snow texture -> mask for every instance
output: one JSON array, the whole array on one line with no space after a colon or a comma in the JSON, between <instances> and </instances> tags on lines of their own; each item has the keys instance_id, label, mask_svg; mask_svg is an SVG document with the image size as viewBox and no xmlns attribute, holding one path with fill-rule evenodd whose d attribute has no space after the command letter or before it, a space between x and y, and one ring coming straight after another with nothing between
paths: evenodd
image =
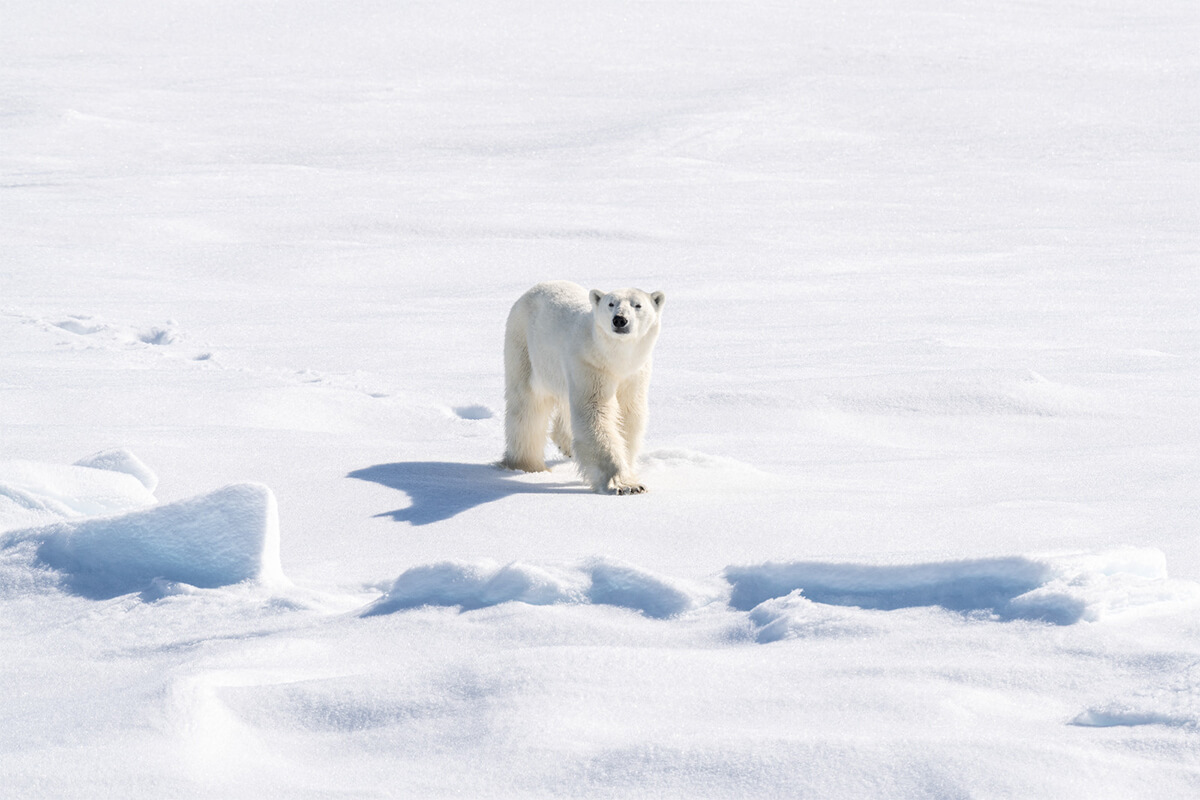
<instances>
[{"instance_id":1,"label":"snow texture","mask_svg":"<svg viewBox=\"0 0 1200 800\"><path fill-rule=\"evenodd\" d=\"M709 3L626 0L415 3L221 0L5 0L0 28L0 795L16 798L825 798L1185 798L1200 792L1200 392L1200 47L1200 13L1194 0L986 3L951 0ZM656 348L639 497L597 496L549 446L547 473L504 472L502 338L508 308L532 284L552 280L661 289L672 303Z\"/></svg>"},{"instance_id":2,"label":"snow texture","mask_svg":"<svg viewBox=\"0 0 1200 800\"><path fill-rule=\"evenodd\" d=\"M582 568L558 569L515 563L502 566L444 563L413 568L400 575L385 594L362 613L367 616L432 605L457 606L465 611L516 601L536 605L585 602L633 609L649 617L663 619L676 616L701 604L704 598L702 593L687 590L677 582L632 566L596 561Z\"/></svg>"},{"instance_id":3,"label":"snow texture","mask_svg":"<svg viewBox=\"0 0 1200 800\"><path fill-rule=\"evenodd\" d=\"M1169 580L1162 552L1128 550L1105 554L1046 557L1017 557L906 565L867 565L820 563L767 564L726 569L725 576L732 586L730 603L734 608L751 611L754 622L764 629L758 636L760 641L783 638L781 631L792 626L791 616L797 615L802 629L818 604L884 610L923 607L936 607L977 618L1005 621L1036 620L1062 625L1099 620L1115 614L1153 611L1176 612L1200 606L1200 583Z\"/></svg>"},{"instance_id":4,"label":"snow texture","mask_svg":"<svg viewBox=\"0 0 1200 800\"><path fill-rule=\"evenodd\" d=\"M113 513L154 504L156 500L146 482L151 474L147 470L143 479L133 475L126 469L114 471L106 465L99 467L84 463L68 466L22 461L0 461L0 529L16 527L22 522Z\"/></svg>"},{"instance_id":5,"label":"snow texture","mask_svg":"<svg viewBox=\"0 0 1200 800\"><path fill-rule=\"evenodd\" d=\"M267 487L256 484L234 484L196 498L118 515L67 520L46 527L11 532L3 538L8 548L27 542L37 542L37 561L61 574L63 585L71 591L100 600L147 589L156 579L206 588L219 587L253 579L276 584L283 580L279 551L279 523L275 497Z\"/></svg>"},{"instance_id":6,"label":"snow texture","mask_svg":"<svg viewBox=\"0 0 1200 800\"><path fill-rule=\"evenodd\" d=\"M126 473L136 478L149 492L153 493L158 484L158 477L143 463L133 454L122 448L118 448L100 452L76 462L76 466L80 466Z\"/></svg>"}]
</instances>

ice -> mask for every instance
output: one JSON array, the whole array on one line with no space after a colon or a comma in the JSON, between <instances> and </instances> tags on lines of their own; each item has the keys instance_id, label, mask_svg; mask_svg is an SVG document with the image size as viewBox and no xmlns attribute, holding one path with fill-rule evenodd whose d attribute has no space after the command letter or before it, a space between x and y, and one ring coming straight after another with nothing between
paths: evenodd
<instances>
[{"instance_id":1,"label":"ice","mask_svg":"<svg viewBox=\"0 0 1200 800\"><path fill-rule=\"evenodd\" d=\"M73 592L96 598L107 598L148 589L154 581L173 581L204 588L224 586L250 580L276 585L284 582L279 553L279 523L275 497L267 487L257 484L234 484L196 498L118 515L65 521L41 528L11 532L7 537L7 546L36 541L38 562L60 573L63 585Z\"/></svg>"}]
</instances>

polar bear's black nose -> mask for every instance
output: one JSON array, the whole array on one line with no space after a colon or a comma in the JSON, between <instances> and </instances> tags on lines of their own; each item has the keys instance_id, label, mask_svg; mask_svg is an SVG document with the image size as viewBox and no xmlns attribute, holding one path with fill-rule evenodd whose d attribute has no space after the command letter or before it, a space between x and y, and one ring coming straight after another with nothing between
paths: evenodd
<instances>
[{"instance_id":1,"label":"polar bear's black nose","mask_svg":"<svg viewBox=\"0 0 1200 800\"><path fill-rule=\"evenodd\" d=\"M626 327L628 325L628 321L622 316L613 316L613 326L618 329Z\"/></svg>"}]
</instances>

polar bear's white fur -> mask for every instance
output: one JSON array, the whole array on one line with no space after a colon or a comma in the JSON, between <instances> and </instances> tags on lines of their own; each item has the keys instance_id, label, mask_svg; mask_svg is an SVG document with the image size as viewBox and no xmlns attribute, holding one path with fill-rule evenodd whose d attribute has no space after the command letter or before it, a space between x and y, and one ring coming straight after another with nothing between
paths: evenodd
<instances>
[{"instance_id":1,"label":"polar bear's white fur","mask_svg":"<svg viewBox=\"0 0 1200 800\"><path fill-rule=\"evenodd\" d=\"M647 397L654 345L659 333L664 293L627 289L606 293L563 281L535 285L514 304L507 321L505 346L506 406L506 451L502 464L508 468L527 471L545 471L544 450L548 429L555 444L568 456L573 456L583 476L598 493L634 494L646 491L633 471L647 421Z\"/></svg>"}]
</instances>

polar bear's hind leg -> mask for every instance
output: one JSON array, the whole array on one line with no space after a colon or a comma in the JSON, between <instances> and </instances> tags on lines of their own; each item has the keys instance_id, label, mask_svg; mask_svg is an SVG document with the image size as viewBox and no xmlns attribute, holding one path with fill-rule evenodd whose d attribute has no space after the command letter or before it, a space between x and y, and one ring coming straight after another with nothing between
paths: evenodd
<instances>
[{"instance_id":1,"label":"polar bear's hind leg","mask_svg":"<svg viewBox=\"0 0 1200 800\"><path fill-rule=\"evenodd\" d=\"M544 452L550 415L554 407L553 398L535 393L532 386L532 368L526 343L524 327L511 317L506 331L505 352L506 404L505 427L506 449L501 465L507 468L529 472L546 471Z\"/></svg>"}]
</instances>

